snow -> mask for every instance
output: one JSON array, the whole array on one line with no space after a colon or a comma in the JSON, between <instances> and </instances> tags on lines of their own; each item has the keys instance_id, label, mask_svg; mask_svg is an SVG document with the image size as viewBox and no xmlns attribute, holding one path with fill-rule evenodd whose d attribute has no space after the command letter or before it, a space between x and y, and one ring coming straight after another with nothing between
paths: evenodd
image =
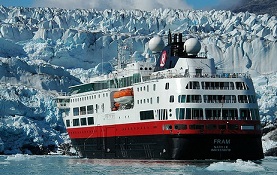
<instances>
[{"instance_id":1,"label":"snow","mask_svg":"<svg viewBox=\"0 0 277 175\"><path fill-rule=\"evenodd\" d=\"M197 37L201 42L203 52L206 47L209 57L213 57L218 68L224 72L249 72L252 76L257 95L261 119L264 126L276 123L277 81L277 63L276 59L277 51L277 21L275 16L263 15L256 15L248 12L235 14L229 11L195 11L189 10L155 9L151 11L131 10L114 10L108 9L101 11L93 9L82 9L70 10L54 8L36 8L8 7L0 6L0 108L0 151L9 154L34 152L24 146L29 145L44 150L68 141L68 137L64 137L65 127L53 101L58 92L62 91L66 92L69 86L85 82L94 75L111 72L111 64L118 55L118 45L127 42L132 44L133 55L134 60L142 60L146 57L154 58L147 44L154 35L161 35L167 44L166 36L169 28L173 34L179 32L187 34L186 38ZM276 146L276 141L270 139L270 132L262 138L265 151Z\"/></svg>"}]
</instances>

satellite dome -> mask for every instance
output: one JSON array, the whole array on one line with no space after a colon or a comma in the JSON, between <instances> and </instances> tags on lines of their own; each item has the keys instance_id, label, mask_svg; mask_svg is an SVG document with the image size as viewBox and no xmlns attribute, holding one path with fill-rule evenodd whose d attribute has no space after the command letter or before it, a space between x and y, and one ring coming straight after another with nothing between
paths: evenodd
<instances>
[{"instance_id":1,"label":"satellite dome","mask_svg":"<svg viewBox=\"0 0 277 175\"><path fill-rule=\"evenodd\" d=\"M199 39L193 38L189 38L189 39L185 41L184 46L185 53L186 52L190 55L197 55L198 53L201 49L201 45L199 41L197 40Z\"/></svg>"},{"instance_id":2,"label":"satellite dome","mask_svg":"<svg viewBox=\"0 0 277 175\"><path fill-rule=\"evenodd\" d=\"M162 51L162 50L164 47L164 43L161 37L157 36L154 36L149 42L149 48L151 51L158 52Z\"/></svg>"}]
</instances>

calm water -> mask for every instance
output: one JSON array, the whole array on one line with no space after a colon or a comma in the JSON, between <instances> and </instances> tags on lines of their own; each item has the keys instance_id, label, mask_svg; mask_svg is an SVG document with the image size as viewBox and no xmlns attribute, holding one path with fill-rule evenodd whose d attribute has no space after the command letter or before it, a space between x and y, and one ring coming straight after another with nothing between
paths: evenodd
<instances>
[{"instance_id":1,"label":"calm water","mask_svg":"<svg viewBox=\"0 0 277 175\"><path fill-rule=\"evenodd\" d=\"M277 174L277 157L267 157L263 160L258 162L245 161L239 160L230 162L200 161L157 161L151 160L147 161L137 160L119 160L113 159L114 160L87 159L82 159L74 157L62 156L40 156L18 155L14 155L10 156L0 156L0 175L22 174L26 175L28 174L51 175L66 175L99 174L110 174L114 175L129 174L144 174L153 175L167 174L171 175L194 174L216 175L217 174L258 174L256 175L265 174Z\"/></svg>"}]
</instances>

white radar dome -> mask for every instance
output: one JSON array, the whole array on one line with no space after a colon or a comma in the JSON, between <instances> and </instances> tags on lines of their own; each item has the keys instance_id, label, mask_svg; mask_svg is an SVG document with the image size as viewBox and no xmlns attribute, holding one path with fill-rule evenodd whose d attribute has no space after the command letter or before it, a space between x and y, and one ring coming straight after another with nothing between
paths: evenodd
<instances>
[{"instance_id":1,"label":"white radar dome","mask_svg":"<svg viewBox=\"0 0 277 175\"><path fill-rule=\"evenodd\" d=\"M199 39L193 38L189 38L189 39L185 41L184 45L184 49L188 54L193 55L197 55L198 53L201 49L201 45L199 41L197 40Z\"/></svg>"},{"instance_id":2,"label":"white radar dome","mask_svg":"<svg viewBox=\"0 0 277 175\"><path fill-rule=\"evenodd\" d=\"M162 50L164 47L164 42L161 37L157 36L154 36L149 42L149 48L151 51L158 52L162 51Z\"/></svg>"}]
</instances>

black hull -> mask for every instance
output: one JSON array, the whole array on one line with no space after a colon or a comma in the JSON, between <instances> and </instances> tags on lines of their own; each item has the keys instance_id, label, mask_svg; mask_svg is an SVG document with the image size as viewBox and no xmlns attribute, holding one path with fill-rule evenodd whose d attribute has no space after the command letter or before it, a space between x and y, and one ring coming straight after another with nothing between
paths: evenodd
<instances>
[{"instance_id":1,"label":"black hull","mask_svg":"<svg viewBox=\"0 0 277 175\"><path fill-rule=\"evenodd\" d=\"M85 139L72 139L72 143L79 153L80 157L89 158L101 158L106 159L110 158L123 159L150 159L173 160L215 159L220 160L234 160L238 159L249 160L258 160L264 158L262 147L261 138L259 135L157 135L153 136L146 136L124 137L95 138Z\"/></svg>"}]
</instances>

